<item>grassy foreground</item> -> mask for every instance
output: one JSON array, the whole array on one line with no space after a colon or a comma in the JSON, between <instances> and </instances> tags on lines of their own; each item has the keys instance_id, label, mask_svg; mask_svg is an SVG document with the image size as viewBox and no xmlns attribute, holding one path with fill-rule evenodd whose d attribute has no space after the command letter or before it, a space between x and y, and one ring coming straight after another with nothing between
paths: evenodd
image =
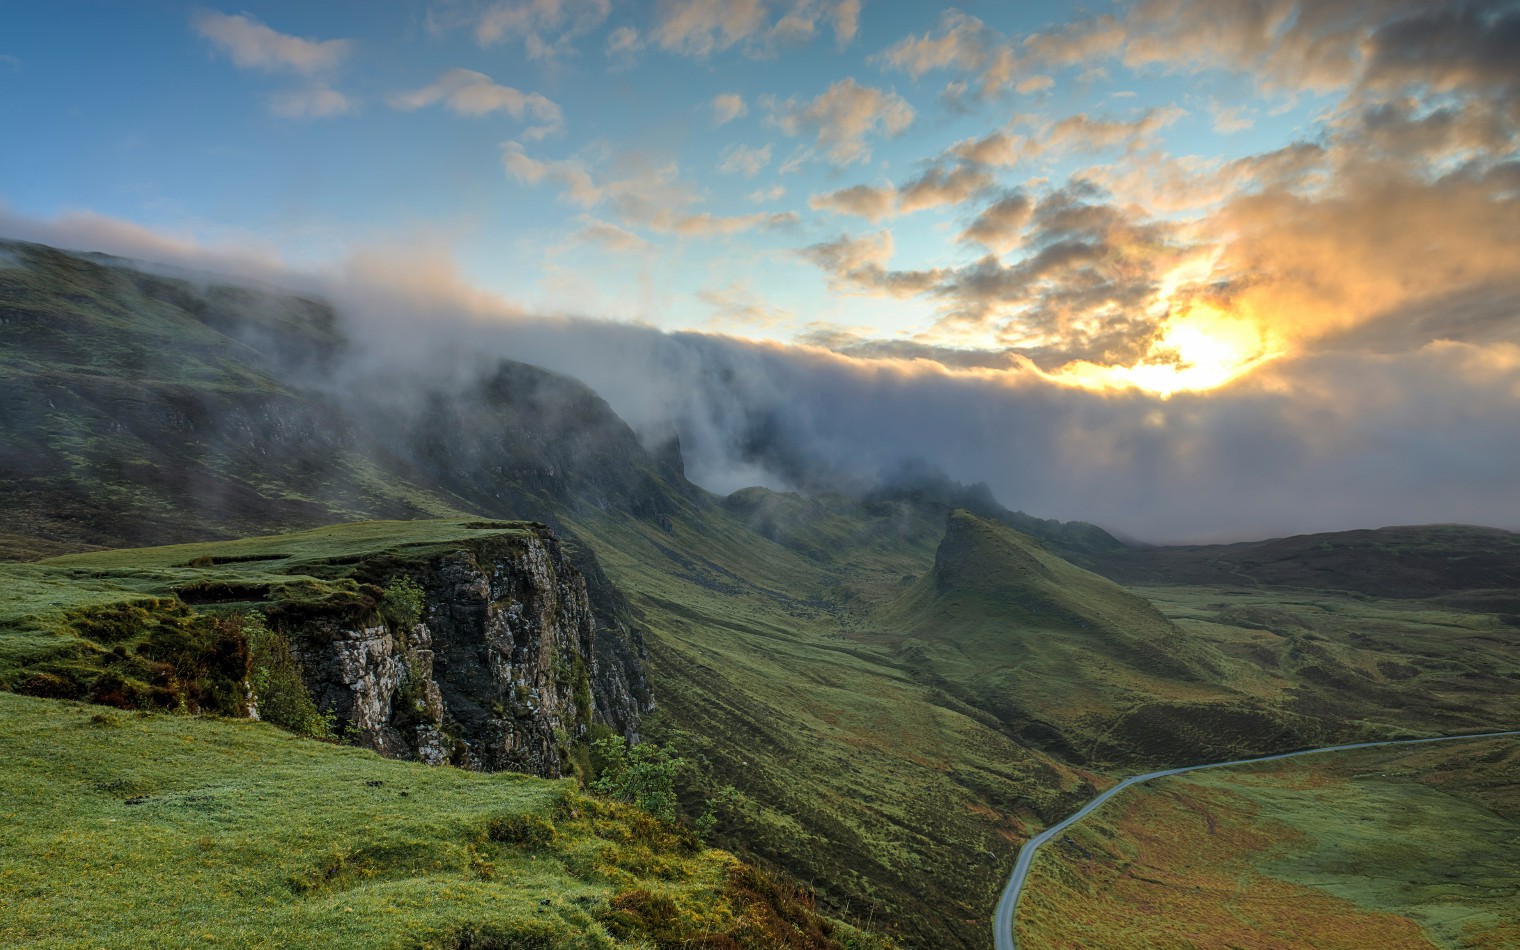
<instances>
[{"instance_id":1,"label":"grassy foreground","mask_svg":"<svg viewBox=\"0 0 1520 950\"><path fill-rule=\"evenodd\" d=\"M1233 947L1273 948L1496 948L1520 946L1520 868L1514 847L1520 838L1520 740L1504 738L1403 749L1361 750L1173 777L1128 790L1040 852L1020 905L1018 938L1023 950L1101 946L1110 948Z\"/></svg>"},{"instance_id":2,"label":"grassy foreground","mask_svg":"<svg viewBox=\"0 0 1520 950\"><path fill-rule=\"evenodd\" d=\"M258 723L144 714L0 694L0 931L0 944L9 947L446 947L450 948L775 947L862 948L887 946L813 912L810 899L641 812L584 797L569 784L504 773L484 774L386 760L368 751L311 742Z\"/></svg>"}]
</instances>

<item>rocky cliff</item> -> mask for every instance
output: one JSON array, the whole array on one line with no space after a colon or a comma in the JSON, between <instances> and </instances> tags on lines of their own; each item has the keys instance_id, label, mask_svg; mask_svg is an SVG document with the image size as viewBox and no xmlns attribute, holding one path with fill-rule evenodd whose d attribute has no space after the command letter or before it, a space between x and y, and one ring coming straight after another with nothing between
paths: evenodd
<instances>
[{"instance_id":1,"label":"rocky cliff","mask_svg":"<svg viewBox=\"0 0 1520 950\"><path fill-rule=\"evenodd\" d=\"M634 739L642 712L653 705L639 661L640 644L610 601L597 610L588 594L586 578L546 526L520 526L416 559L377 558L353 568L356 579L406 579L423 591L421 617L414 623L396 621L354 602L271 612L271 622L288 634L318 708L334 715L341 734L388 756L487 770L514 770L555 778L570 770L575 746L584 744L595 721ZM576 551L599 580L601 574L589 552Z\"/></svg>"}]
</instances>

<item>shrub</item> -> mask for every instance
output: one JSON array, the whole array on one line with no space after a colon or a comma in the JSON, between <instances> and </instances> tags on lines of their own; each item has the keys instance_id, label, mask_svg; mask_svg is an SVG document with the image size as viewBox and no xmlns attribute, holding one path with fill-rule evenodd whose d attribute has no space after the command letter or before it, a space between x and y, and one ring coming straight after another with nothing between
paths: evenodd
<instances>
[{"instance_id":1,"label":"shrub","mask_svg":"<svg viewBox=\"0 0 1520 950\"><path fill-rule=\"evenodd\" d=\"M684 762L666 749L653 743L642 743L630 748L621 737L600 738L593 745L593 763L600 774L590 789L615 800L634 805L660 819L673 822L676 817L675 775Z\"/></svg>"},{"instance_id":2,"label":"shrub","mask_svg":"<svg viewBox=\"0 0 1520 950\"><path fill-rule=\"evenodd\" d=\"M85 692L85 687L72 678L64 674L47 672L38 672L30 675L17 687L17 691L23 694L42 698L63 699L79 699Z\"/></svg>"},{"instance_id":3,"label":"shrub","mask_svg":"<svg viewBox=\"0 0 1520 950\"><path fill-rule=\"evenodd\" d=\"M250 679L255 695L260 719L305 737L330 741L334 739L335 716L319 712L305 684L288 640L283 634L269 630L258 615L248 615L242 620L249 639L253 670Z\"/></svg>"},{"instance_id":4,"label":"shrub","mask_svg":"<svg viewBox=\"0 0 1520 950\"><path fill-rule=\"evenodd\" d=\"M487 825L487 836L492 841L534 848L545 847L553 841L555 834L555 828L552 822L542 816L529 814L491 817Z\"/></svg>"},{"instance_id":5,"label":"shrub","mask_svg":"<svg viewBox=\"0 0 1520 950\"><path fill-rule=\"evenodd\" d=\"M392 579L385 588L379 604L380 613L392 626L408 630L422 620L425 599L423 589L408 577L397 577Z\"/></svg>"}]
</instances>

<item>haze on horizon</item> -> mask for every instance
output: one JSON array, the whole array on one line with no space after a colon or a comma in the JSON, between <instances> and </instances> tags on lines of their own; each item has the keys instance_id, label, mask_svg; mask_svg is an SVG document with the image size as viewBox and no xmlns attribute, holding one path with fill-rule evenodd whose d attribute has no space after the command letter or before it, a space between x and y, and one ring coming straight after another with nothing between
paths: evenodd
<instances>
[{"instance_id":1,"label":"haze on horizon","mask_svg":"<svg viewBox=\"0 0 1520 950\"><path fill-rule=\"evenodd\" d=\"M1146 0L1097 5L968 3L957 7L863 0L508 0L366 3L115 4L68 1L0 7L0 110L11 133L0 157L0 235L256 277L332 296L379 359L420 372L491 353L579 376L646 435L678 428L693 478L708 487L828 487L925 459L962 481L986 481L1004 503L1042 516L1085 519L1148 540L1219 539L1441 520L1520 528L1520 3L1506 2Z\"/></svg>"}]
</instances>

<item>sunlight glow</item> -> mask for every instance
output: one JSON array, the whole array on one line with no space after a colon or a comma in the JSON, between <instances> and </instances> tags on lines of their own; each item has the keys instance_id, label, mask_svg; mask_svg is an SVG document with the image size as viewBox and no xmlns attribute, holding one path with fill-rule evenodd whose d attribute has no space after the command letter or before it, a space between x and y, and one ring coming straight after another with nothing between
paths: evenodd
<instances>
[{"instance_id":1,"label":"sunlight glow","mask_svg":"<svg viewBox=\"0 0 1520 950\"><path fill-rule=\"evenodd\" d=\"M1069 386L1097 390L1140 389L1166 398L1178 392L1211 390L1230 383L1263 364L1285 354L1285 346L1269 337L1261 322L1248 314L1228 313L1197 291L1209 280L1220 255L1216 249L1186 260L1163 277L1150 311L1158 320L1159 332L1143 358L1131 365L1105 365L1087 361L1074 361L1044 374L1049 380Z\"/></svg>"}]
</instances>

